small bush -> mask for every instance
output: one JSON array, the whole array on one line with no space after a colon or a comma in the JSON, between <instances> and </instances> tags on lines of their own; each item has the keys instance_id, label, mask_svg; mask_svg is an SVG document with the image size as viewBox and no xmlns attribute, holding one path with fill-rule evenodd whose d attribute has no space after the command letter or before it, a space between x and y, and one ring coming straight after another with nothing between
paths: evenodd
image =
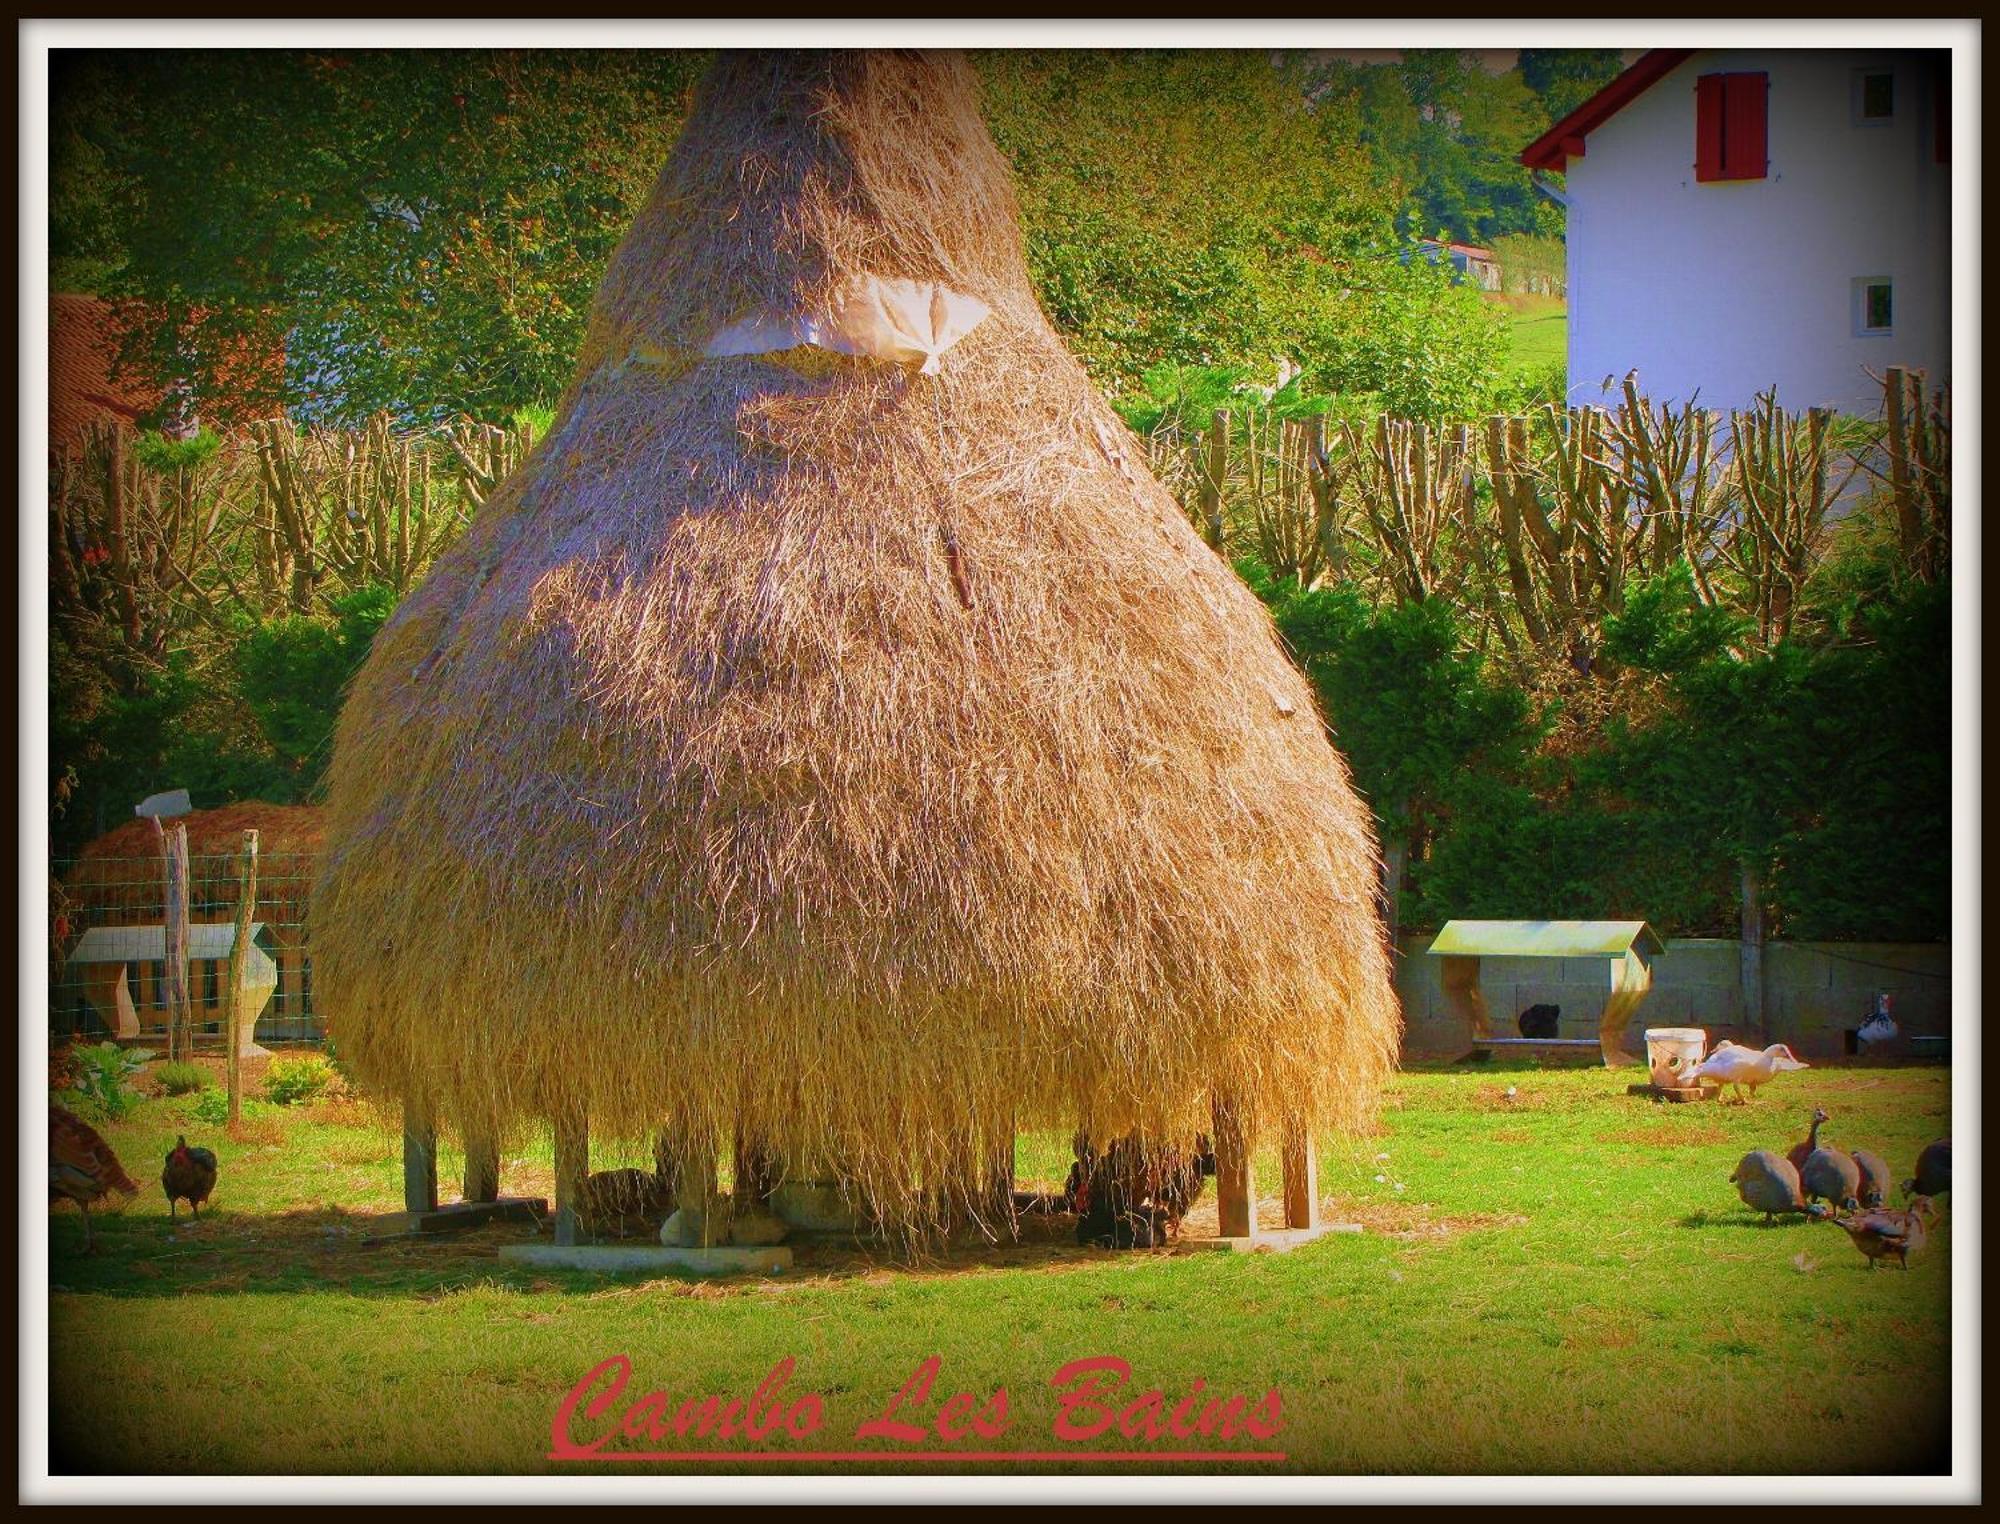
<instances>
[{"instance_id":1,"label":"small bush","mask_svg":"<svg viewBox=\"0 0 2000 1524\"><path fill-rule=\"evenodd\" d=\"M228 1120L227 1094L223 1089L218 1087L201 1090L192 1104L187 1106L186 1113L189 1119L213 1126L223 1126ZM241 1103L240 1114L246 1121L274 1115L276 1109L271 1104L245 1097Z\"/></svg>"},{"instance_id":2,"label":"small bush","mask_svg":"<svg viewBox=\"0 0 2000 1524\"><path fill-rule=\"evenodd\" d=\"M273 1060L267 1071L265 1081L265 1094L270 1101L279 1105L291 1105L316 1099L327 1090L334 1078L333 1068L324 1058L308 1055L295 1058Z\"/></svg>"},{"instance_id":3,"label":"small bush","mask_svg":"<svg viewBox=\"0 0 2000 1524\"><path fill-rule=\"evenodd\" d=\"M215 1081L210 1071L198 1064L187 1061L174 1061L159 1065L153 1072L153 1077L167 1095L180 1095L213 1087Z\"/></svg>"},{"instance_id":4,"label":"small bush","mask_svg":"<svg viewBox=\"0 0 2000 1524\"><path fill-rule=\"evenodd\" d=\"M122 1119L141 1101L141 1096L129 1083L156 1054L146 1050L125 1050L112 1041L73 1049L78 1066L78 1079L67 1095L74 1100L81 1111L108 1120Z\"/></svg>"}]
</instances>

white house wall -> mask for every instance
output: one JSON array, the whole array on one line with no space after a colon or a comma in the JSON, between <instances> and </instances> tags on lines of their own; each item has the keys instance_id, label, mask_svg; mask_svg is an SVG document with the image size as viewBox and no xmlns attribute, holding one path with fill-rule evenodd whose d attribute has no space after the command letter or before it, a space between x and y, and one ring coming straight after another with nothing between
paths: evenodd
<instances>
[{"instance_id":1,"label":"white house wall","mask_svg":"<svg viewBox=\"0 0 2000 1524\"><path fill-rule=\"evenodd\" d=\"M1949 168L1933 158L1934 78L1926 61L1909 53L1742 51L1699 52L1587 135L1585 156L1568 162L1569 375L1572 401L1597 401L1602 380L1638 368L1643 389L1657 400L1699 398L1716 409L1743 406L1775 383L1787 408L1823 405L1860 414L1879 413L1882 397L1865 372L1901 364L1949 381ZM1766 180L1700 183L1695 179L1695 79L1704 73L1767 71L1769 172ZM1860 67L1894 68L1896 115L1887 125L1856 126L1851 107L1852 75ZM1892 335L1857 337L1852 303L1855 278L1885 276L1894 282Z\"/></svg>"}]
</instances>

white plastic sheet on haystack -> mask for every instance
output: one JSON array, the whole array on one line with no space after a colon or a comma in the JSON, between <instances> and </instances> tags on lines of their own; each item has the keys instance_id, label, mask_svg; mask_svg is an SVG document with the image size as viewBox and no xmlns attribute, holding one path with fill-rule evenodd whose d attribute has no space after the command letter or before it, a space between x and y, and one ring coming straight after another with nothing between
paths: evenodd
<instances>
[{"instance_id":1,"label":"white plastic sheet on haystack","mask_svg":"<svg viewBox=\"0 0 2000 1524\"><path fill-rule=\"evenodd\" d=\"M778 352L805 344L845 355L878 359L916 368L922 374L937 374L941 356L989 315L991 309L981 300L932 282L862 276L839 288L824 316L803 316L754 312L727 325L713 337L703 352L708 358Z\"/></svg>"}]
</instances>

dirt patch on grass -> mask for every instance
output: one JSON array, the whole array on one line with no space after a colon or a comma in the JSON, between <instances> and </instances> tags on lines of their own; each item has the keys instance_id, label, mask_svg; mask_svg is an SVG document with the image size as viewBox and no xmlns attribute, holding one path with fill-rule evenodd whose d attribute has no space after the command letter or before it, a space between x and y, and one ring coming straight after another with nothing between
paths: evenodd
<instances>
[{"instance_id":1,"label":"dirt patch on grass","mask_svg":"<svg viewBox=\"0 0 2000 1524\"><path fill-rule=\"evenodd\" d=\"M1365 1231L1405 1241L1440 1241L1473 1231L1526 1227L1528 1218L1516 1213L1471 1213L1445 1214L1421 1202L1368 1202L1336 1201L1328 1203L1322 1211L1335 1221L1360 1223Z\"/></svg>"},{"instance_id":2,"label":"dirt patch on grass","mask_svg":"<svg viewBox=\"0 0 2000 1524\"><path fill-rule=\"evenodd\" d=\"M1644 1147L1709 1147L1728 1143L1730 1134L1722 1128L1709 1126L1686 1128L1660 1124L1600 1132L1593 1136L1598 1143L1621 1144Z\"/></svg>"}]
</instances>

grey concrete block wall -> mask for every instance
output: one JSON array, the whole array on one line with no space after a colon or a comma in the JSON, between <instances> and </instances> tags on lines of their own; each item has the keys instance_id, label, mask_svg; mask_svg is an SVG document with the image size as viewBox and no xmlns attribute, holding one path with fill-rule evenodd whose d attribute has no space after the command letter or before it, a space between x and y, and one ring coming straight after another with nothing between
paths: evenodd
<instances>
[{"instance_id":1,"label":"grey concrete block wall","mask_svg":"<svg viewBox=\"0 0 2000 1524\"><path fill-rule=\"evenodd\" d=\"M1644 1027L1699 1026L1715 1038L1788 1042L1803 1056L1836 1056L1846 1052L1846 1033L1862 1024L1877 990L1892 996L1895 1019L1905 1036L1951 1034L1951 948L1942 944L1770 943L1765 948L1766 1031L1753 1033L1744 1026L1739 943L1732 939L1670 939L1652 967L1653 985L1627 1035L1630 1048L1639 1052ZM1609 992L1609 960L1565 958L1483 959L1480 981L1497 1033L1512 1033L1517 1012L1539 1002L1560 1006L1560 1036L1592 1038ZM1405 1050L1414 1053L1462 1053L1468 1035L1446 1004L1439 981L1439 959L1427 955L1431 935L1404 938L1396 983L1405 1018Z\"/></svg>"}]
</instances>

